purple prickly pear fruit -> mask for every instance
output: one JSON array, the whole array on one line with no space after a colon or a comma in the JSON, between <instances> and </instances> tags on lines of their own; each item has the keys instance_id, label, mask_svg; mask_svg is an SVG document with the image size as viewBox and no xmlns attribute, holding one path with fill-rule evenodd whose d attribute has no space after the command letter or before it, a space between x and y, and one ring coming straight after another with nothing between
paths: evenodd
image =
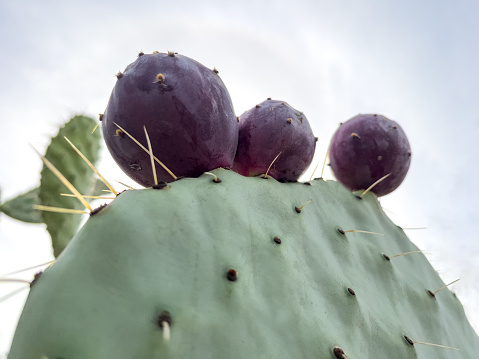
<instances>
[{"instance_id":1,"label":"purple prickly pear fruit","mask_svg":"<svg viewBox=\"0 0 479 359\"><path fill-rule=\"evenodd\" d=\"M288 182L297 181L310 165L315 151L316 140L305 115L283 101L268 99L239 116L239 131L238 148L232 169L244 176L255 176L266 173L279 181L284 181Z\"/></svg>"},{"instance_id":2,"label":"purple prickly pear fruit","mask_svg":"<svg viewBox=\"0 0 479 359\"><path fill-rule=\"evenodd\" d=\"M378 114L360 114L343 123L336 132L332 140L330 150L330 164L336 178L340 182L351 191L366 189L385 176L390 175L371 189L377 196L383 196L395 190L403 181L408 171L411 160L411 151L409 142L403 130L396 122Z\"/></svg>"},{"instance_id":3,"label":"purple prickly pear fruit","mask_svg":"<svg viewBox=\"0 0 479 359\"><path fill-rule=\"evenodd\" d=\"M125 68L124 72L117 75L117 81L102 119L102 126L106 144L113 158L126 174L143 186L150 186L154 184L150 155L131 139L129 134L147 148L144 126L151 141L153 155L160 161L177 177L196 177L215 168L232 166L237 145L238 131L238 123L229 94L217 71L206 67L194 60L176 53L162 53L144 54ZM172 182L175 178L157 163L156 168L158 181Z\"/></svg>"}]
</instances>

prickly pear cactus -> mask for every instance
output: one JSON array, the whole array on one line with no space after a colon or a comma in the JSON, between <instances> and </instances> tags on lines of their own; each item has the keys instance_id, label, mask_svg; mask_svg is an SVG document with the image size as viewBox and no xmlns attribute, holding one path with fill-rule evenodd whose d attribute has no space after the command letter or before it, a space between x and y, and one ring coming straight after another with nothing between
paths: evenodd
<instances>
[{"instance_id":1,"label":"prickly pear cactus","mask_svg":"<svg viewBox=\"0 0 479 359\"><path fill-rule=\"evenodd\" d=\"M33 285L17 328L9 359L81 359L246 358L476 358L479 351L479 339L466 319L462 305L448 288L435 292L445 285L421 252L395 257L401 253L418 251L399 227L393 224L383 212L374 193L368 193L360 200L335 181L313 180L310 185L299 183L280 183L272 179L242 177L230 170L214 170L221 183L206 173L198 178L184 178L161 189L130 190L121 194L112 202L91 217L62 253L55 264L44 272ZM452 347L460 350L430 345L421 342ZM374 233L354 232L350 230L361 230Z\"/></svg>"}]
</instances>

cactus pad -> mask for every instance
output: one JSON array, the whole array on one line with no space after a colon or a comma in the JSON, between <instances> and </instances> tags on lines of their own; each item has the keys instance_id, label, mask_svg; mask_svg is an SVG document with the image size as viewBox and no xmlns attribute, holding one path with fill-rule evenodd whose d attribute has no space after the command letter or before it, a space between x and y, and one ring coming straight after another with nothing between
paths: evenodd
<instances>
[{"instance_id":1,"label":"cactus pad","mask_svg":"<svg viewBox=\"0 0 479 359\"><path fill-rule=\"evenodd\" d=\"M369 193L360 200L336 181L315 180L309 185L301 183L280 183L272 179L243 177L231 171L218 169L212 172L222 180L216 184L211 175L181 179L160 190L148 189L127 191L90 218L50 268L33 285L16 331L9 359L104 358L126 359L185 358L312 358L474 358L479 351L479 339L465 317L462 305L453 293L447 288L431 296L428 292L442 287L444 283L422 253L393 257L397 254L419 250L408 239L401 228L393 224L383 212L374 193ZM416 343L426 342L462 349L457 350ZM362 230L379 234L355 232L349 230Z\"/></svg>"}]
</instances>

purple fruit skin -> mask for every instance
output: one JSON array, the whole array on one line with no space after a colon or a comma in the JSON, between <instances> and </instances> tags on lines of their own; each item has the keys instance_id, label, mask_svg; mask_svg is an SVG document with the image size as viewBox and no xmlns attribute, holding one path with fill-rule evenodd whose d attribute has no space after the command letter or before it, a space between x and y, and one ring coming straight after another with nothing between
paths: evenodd
<instances>
[{"instance_id":1,"label":"purple fruit skin","mask_svg":"<svg viewBox=\"0 0 479 359\"><path fill-rule=\"evenodd\" d=\"M237 146L238 132L238 123L228 91L217 73L194 60L178 54L153 53L140 56L136 61L128 65L117 81L102 119L102 127L106 144L113 158L126 174L141 185L148 187L154 184L151 162L149 155L129 138L126 134L118 133L116 123L124 129L148 149L144 127L145 125L152 145L153 154L161 161L178 177L196 177L215 168L232 166ZM155 161L158 181L171 182L175 179ZM158 83L157 76L160 72L163 76Z\"/></svg>"},{"instance_id":2,"label":"purple fruit skin","mask_svg":"<svg viewBox=\"0 0 479 359\"><path fill-rule=\"evenodd\" d=\"M378 197L391 193L402 183L408 171L411 160L411 151L408 139L400 126L395 122L383 116L375 114L361 114L352 118L340 126L332 139L329 157L331 168L337 180L351 191L364 190L368 188L379 179L390 173L392 174L371 189Z\"/></svg>"},{"instance_id":3,"label":"purple fruit skin","mask_svg":"<svg viewBox=\"0 0 479 359\"><path fill-rule=\"evenodd\" d=\"M244 176L254 176L265 174L275 157L281 152L280 156L276 160L267 174L280 181L291 182L297 181L310 165L314 155L316 140L305 115L291 107L286 102L268 99L255 107L247 111L239 117L239 131L238 148L232 169Z\"/></svg>"}]
</instances>

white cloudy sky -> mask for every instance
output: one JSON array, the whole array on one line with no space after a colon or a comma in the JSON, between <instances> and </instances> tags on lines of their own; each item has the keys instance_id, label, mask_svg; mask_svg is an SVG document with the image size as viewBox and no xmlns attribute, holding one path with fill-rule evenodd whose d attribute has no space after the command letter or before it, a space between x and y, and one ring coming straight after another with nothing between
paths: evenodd
<instances>
[{"instance_id":1,"label":"white cloudy sky","mask_svg":"<svg viewBox=\"0 0 479 359\"><path fill-rule=\"evenodd\" d=\"M408 135L413 151L412 165L404 183L397 191L383 198L382 202L395 222L404 227L428 227L408 232L411 238L427 255L446 283L461 277L451 288L458 294L474 327L479 331L479 234L477 181L479 177L479 109L477 103L479 84L479 3L473 0L381 0L213 1L144 1L140 2L85 0L80 2L66 1L1 0L0 6L0 122L4 137L0 142L0 184L3 199L8 199L38 183L41 163L28 144L43 150L59 125L77 112L95 116L104 111L115 80L114 74L133 61L140 50L145 52L175 50L219 71L230 92L238 115L268 97L285 101L306 114L319 141L314 165L324 157L329 139L337 125L358 113L381 113L399 122ZM0 221L0 275L52 259L49 240L42 226L21 224L2 215ZM0 355L7 351L27 290L0 304ZM123 178L106 152L99 169L109 178ZM0 296L19 287L1 283ZM31 271L16 276L31 279Z\"/></svg>"}]
</instances>

